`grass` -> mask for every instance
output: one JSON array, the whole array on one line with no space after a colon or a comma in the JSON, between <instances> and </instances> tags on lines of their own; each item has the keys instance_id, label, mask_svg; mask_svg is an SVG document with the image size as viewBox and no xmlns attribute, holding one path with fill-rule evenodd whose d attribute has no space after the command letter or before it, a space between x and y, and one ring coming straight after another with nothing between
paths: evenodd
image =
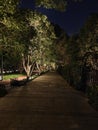
<instances>
[{"instance_id":1,"label":"grass","mask_svg":"<svg viewBox=\"0 0 98 130\"><path fill-rule=\"evenodd\" d=\"M5 80L11 79L12 78L16 78L21 76L25 76L22 74L6 74L8 75L4 75L3 78Z\"/></svg>"}]
</instances>

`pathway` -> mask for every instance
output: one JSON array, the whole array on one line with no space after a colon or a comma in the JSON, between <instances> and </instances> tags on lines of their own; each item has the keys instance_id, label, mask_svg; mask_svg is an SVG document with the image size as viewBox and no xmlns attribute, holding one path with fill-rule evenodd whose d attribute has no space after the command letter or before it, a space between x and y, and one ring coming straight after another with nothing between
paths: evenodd
<instances>
[{"instance_id":1,"label":"pathway","mask_svg":"<svg viewBox=\"0 0 98 130\"><path fill-rule=\"evenodd\" d=\"M28 83L27 86L18 87L11 90L7 96L0 98L0 130L98 130L98 112L97 112L88 104L87 99L84 94L80 92L75 90L69 86L63 78L56 73L51 72L41 76L34 80Z\"/></svg>"}]
</instances>

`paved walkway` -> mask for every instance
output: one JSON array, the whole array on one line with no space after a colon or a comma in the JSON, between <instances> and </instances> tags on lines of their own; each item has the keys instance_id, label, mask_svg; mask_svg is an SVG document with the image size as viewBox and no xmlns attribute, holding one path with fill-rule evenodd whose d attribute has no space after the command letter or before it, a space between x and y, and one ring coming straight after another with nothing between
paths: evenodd
<instances>
[{"instance_id":1,"label":"paved walkway","mask_svg":"<svg viewBox=\"0 0 98 130\"><path fill-rule=\"evenodd\" d=\"M43 75L36 79L31 82L28 83L27 86L19 87L10 90L8 95L2 98L0 98L0 130L98 130L98 112L97 112L88 104L87 99L82 93L75 90L70 87L62 77L55 73L50 73Z\"/></svg>"}]
</instances>

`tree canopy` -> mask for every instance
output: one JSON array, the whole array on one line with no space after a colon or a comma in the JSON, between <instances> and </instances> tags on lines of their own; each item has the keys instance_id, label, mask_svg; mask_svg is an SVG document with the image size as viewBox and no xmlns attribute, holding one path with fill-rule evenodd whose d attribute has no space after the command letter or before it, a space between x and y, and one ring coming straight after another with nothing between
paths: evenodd
<instances>
[{"instance_id":1,"label":"tree canopy","mask_svg":"<svg viewBox=\"0 0 98 130\"><path fill-rule=\"evenodd\" d=\"M10 49L14 48L13 49L14 51L21 59L21 60L25 59L25 66L27 62L29 65L31 65L27 67L30 67L35 61L41 63L46 61L49 60L51 61L55 56L53 56L54 47L52 45L56 37L55 36L54 28L48 20L46 16L42 14L32 10L26 9L20 9L19 7L19 3L22 1L20 0L1 0L0 3L1 7L0 8L0 16L1 14L0 21L0 26L1 28L0 33L1 31L0 38L0 46L5 46L3 49L3 51L5 51L4 48L7 48L5 47L10 46L9 52L7 52L9 56ZM56 0L35 0L36 6L42 6L46 8L53 8L60 11L64 11L66 9L67 1L68 0L60 0L62 1ZM12 55L15 56L15 54ZM27 61L28 61L30 62L28 63ZM22 54L21 56L19 55ZM5 58L8 59L10 58Z\"/></svg>"},{"instance_id":2,"label":"tree canopy","mask_svg":"<svg viewBox=\"0 0 98 130\"><path fill-rule=\"evenodd\" d=\"M59 11L65 11L67 6L68 0L35 0L36 6L40 7L41 6L45 7L46 8L53 8ZM83 0L74 0L72 1L74 2L78 2L79 1L79 2Z\"/></svg>"}]
</instances>

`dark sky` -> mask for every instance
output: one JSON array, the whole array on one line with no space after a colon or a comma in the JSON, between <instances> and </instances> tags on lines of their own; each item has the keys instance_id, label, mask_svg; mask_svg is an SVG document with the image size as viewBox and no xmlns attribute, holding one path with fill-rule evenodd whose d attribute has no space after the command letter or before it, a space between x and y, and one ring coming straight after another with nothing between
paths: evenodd
<instances>
[{"instance_id":1,"label":"dark sky","mask_svg":"<svg viewBox=\"0 0 98 130\"><path fill-rule=\"evenodd\" d=\"M75 3L77 2L72 2L72 0L68 0L68 5L66 11L62 13L63 12L56 11L52 9L50 9L38 8L37 10L47 15L50 21L56 23L68 33L69 35L79 32L80 29L86 21L89 15L92 13L98 12L98 0L82 0L82 2L78 3L80 2ZM28 8L33 9L34 7L34 2L31 2L34 0L22 0L22 2L21 7L26 8Z\"/></svg>"}]
</instances>

